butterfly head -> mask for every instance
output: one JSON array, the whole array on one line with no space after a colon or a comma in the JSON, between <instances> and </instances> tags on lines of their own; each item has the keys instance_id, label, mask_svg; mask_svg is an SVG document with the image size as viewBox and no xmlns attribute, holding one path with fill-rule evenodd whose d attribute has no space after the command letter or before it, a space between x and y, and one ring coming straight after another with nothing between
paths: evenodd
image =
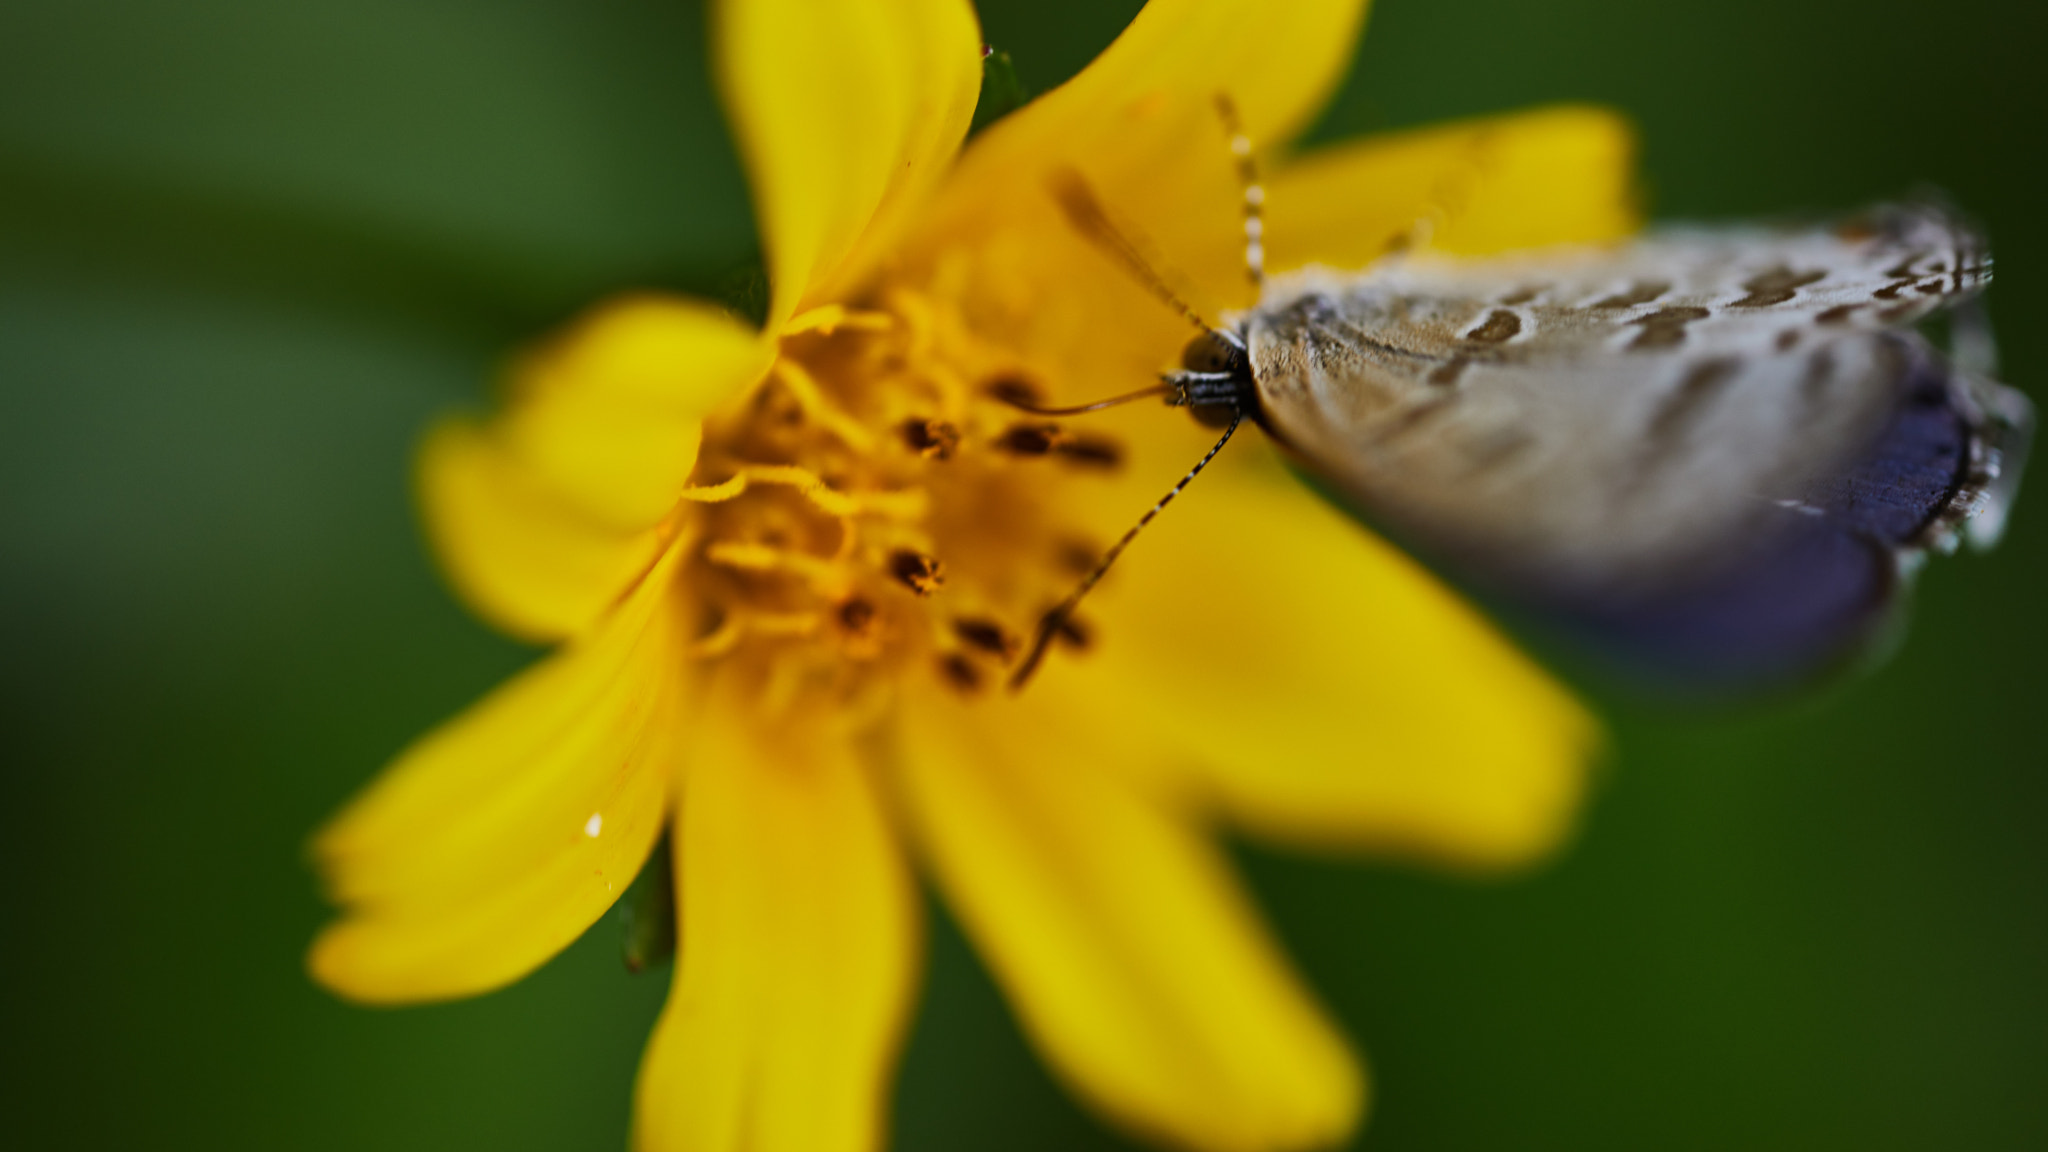
<instances>
[{"instance_id":1,"label":"butterfly head","mask_svg":"<svg viewBox=\"0 0 2048 1152\"><path fill-rule=\"evenodd\" d=\"M1167 404L1187 408L1203 424L1221 428L1234 418L1255 413L1258 398L1250 358L1245 342L1238 333L1225 329L1208 329L1188 342L1181 355L1182 370L1164 377L1170 388Z\"/></svg>"}]
</instances>

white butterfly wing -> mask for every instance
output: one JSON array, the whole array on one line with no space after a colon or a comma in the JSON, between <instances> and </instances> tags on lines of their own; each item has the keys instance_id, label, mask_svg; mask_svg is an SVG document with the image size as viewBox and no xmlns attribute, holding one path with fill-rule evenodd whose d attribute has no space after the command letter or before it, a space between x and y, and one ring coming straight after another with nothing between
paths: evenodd
<instances>
[{"instance_id":1,"label":"white butterfly wing","mask_svg":"<svg viewBox=\"0 0 2048 1152\"><path fill-rule=\"evenodd\" d=\"M1663 616L1680 603L1720 610L1726 598L1803 596L1784 582L1835 581L1839 615L1867 618L1890 596L1884 570L1897 550L1924 544L1984 505L1999 449L2023 448L2027 407L2013 392L1957 372L1910 328L1918 319L1979 292L1990 276L1984 246L1939 210L1889 209L1837 229L1668 229L1619 248L1538 252L1483 262L1408 257L1353 276L1310 269L1275 282L1244 325L1267 429L1365 512L1484 582L1600 615ZM1804 516L1863 546L1861 555L1785 567L1786 540L1814 535ZM1883 505L1881 529L1855 521ZM1759 585L1755 572L1774 563L1785 569ZM1845 562L1868 587L1846 588ZM1839 632L1846 622L1801 625Z\"/></svg>"}]
</instances>

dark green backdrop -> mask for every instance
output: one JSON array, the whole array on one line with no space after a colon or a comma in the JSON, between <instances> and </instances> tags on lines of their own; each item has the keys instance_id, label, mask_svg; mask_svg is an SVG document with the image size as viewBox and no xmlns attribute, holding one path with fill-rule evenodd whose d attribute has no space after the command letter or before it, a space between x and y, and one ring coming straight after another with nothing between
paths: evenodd
<instances>
[{"instance_id":1,"label":"dark green backdrop","mask_svg":"<svg viewBox=\"0 0 2048 1152\"><path fill-rule=\"evenodd\" d=\"M0 980L0 1143L12 1148L607 1149L623 1146L632 1072L666 980L623 973L613 921L514 990L455 1007L368 1013L330 1001L301 977L300 950L323 913L298 855L305 834L401 744L529 658L462 615L425 564L405 490L410 442L430 412L474 396L504 350L610 288L642 282L704 288L745 264L753 247L743 185L709 95L699 8L650 0L14 0L0 8L0 740L6 756ZM1539 875L1503 885L1248 852L1249 871L1302 965L1374 1059L1380 1097L1365 1149L2019 1149L2048 1147L2048 752L2043 751L2048 491L2035 492L1998 555L1939 564L1923 579L1911 637L1889 666L1813 697L1726 714L1680 715L1596 693L1622 748L1577 845ZM2001 275L1991 300L2013 382L2031 388L2048 373L2047 16L2030 0L1642 2L1638 0L1383 0L1352 80L1321 130L1328 137L1563 98L1609 101L1638 117L1658 214L1708 216L1848 206L1934 181L1986 220ZM1120 1147L1069 1104L1032 1060L956 932L942 920L896 1106L899 1149ZM988 4L986 31L1040 90L1086 63L1134 4Z\"/></svg>"}]
</instances>

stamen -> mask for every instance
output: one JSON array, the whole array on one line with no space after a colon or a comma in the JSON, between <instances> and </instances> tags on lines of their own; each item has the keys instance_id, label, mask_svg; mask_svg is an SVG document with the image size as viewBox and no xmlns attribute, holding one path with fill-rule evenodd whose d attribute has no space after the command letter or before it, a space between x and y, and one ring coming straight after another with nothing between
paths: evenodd
<instances>
[{"instance_id":1,"label":"stamen","mask_svg":"<svg viewBox=\"0 0 2048 1152\"><path fill-rule=\"evenodd\" d=\"M871 660L881 655L884 647L884 631L873 603L856 596L843 602L837 612L838 621L846 637L842 650L847 657L858 660Z\"/></svg>"},{"instance_id":2,"label":"stamen","mask_svg":"<svg viewBox=\"0 0 2048 1152\"><path fill-rule=\"evenodd\" d=\"M947 421L913 418L902 424L902 434L909 447L926 457L942 461L949 459L959 442L960 434L954 425Z\"/></svg>"},{"instance_id":3,"label":"stamen","mask_svg":"<svg viewBox=\"0 0 2048 1152\"><path fill-rule=\"evenodd\" d=\"M940 674L957 689L964 693L972 694L980 689L982 682L982 673L973 663L960 653L953 653L943 657L939 663Z\"/></svg>"},{"instance_id":4,"label":"stamen","mask_svg":"<svg viewBox=\"0 0 2048 1152\"><path fill-rule=\"evenodd\" d=\"M992 398L1000 402L1028 410L1036 408L1042 401L1041 389L1031 381L1019 375L1002 375L984 384L984 391Z\"/></svg>"},{"instance_id":5,"label":"stamen","mask_svg":"<svg viewBox=\"0 0 2048 1152\"><path fill-rule=\"evenodd\" d=\"M686 487L680 495L681 500L704 503L722 502L740 496L748 488L748 478L743 474L739 474L714 485Z\"/></svg>"},{"instance_id":6,"label":"stamen","mask_svg":"<svg viewBox=\"0 0 2048 1152\"><path fill-rule=\"evenodd\" d=\"M840 605L838 614L840 623L847 631L855 633L865 633L874 621L876 611L872 603L860 598L856 597L847 600Z\"/></svg>"},{"instance_id":7,"label":"stamen","mask_svg":"<svg viewBox=\"0 0 2048 1152\"><path fill-rule=\"evenodd\" d=\"M737 616L728 614L712 632L692 642L688 649L688 654L693 657L703 659L724 655L736 647L746 632Z\"/></svg>"},{"instance_id":8,"label":"stamen","mask_svg":"<svg viewBox=\"0 0 2048 1152\"><path fill-rule=\"evenodd\" d=\"M816 613L775 613L734 611L728 614L713 632L693 642L687 650L692 658L707 659L728 654L749 634L800 638L816 632L820 619Z\"/></svg>"},{"instance_id":9,"label":"stamen","mask_svg":"<svg viewBox=\"0 0 2048 1152\"><path fill-rule=\"evenodd\" d=\"M1120 443L1107 437L1083 434L1074 434L1063 439L1055 445L1055 450L1068 462L1085 467L1107 470L1115 469L1122 464L1123 452Z\"/></svg>"},{"instance_id":10,"label":"stamen","mask_svg":"<svg viewBox=\"0 0 2048 1152\"><path fill-rule=\"evenodd\" d=\"M937 559L908 549L899 549L890 556L890 572L901 582L921 596L930 596L944 583L943 567Z\"/></svg>"},{"instance_id":11,"label":"stamen","mask_svg":"<svg viewBox=\"0 0 2048 1152\"><path fill-rule=\"evenodd\" d=\"M805 412L854 450L864 452L873 448L873 438L869 430L826 399L815 379L794 360L785 356L776 361L773 373L784 385Z\"/></svg>"},{"instance_id":12,"label":"stamen","mask_svg":"<svg viewBox=\"0 0 2048 1152\"><path fill-rule=\"evenodd\" d=\"M766 572L782 571L798 575L822 595L834 599L843 594L848 578L848 574L829 560L801 551L748 542L726 541L708 545L704 554L711 562L735 569Z\"/></svg>"},{"instance_id":13,"label":"stamen","mask_svg":"<svg viewBox=\"0 0 2048 1152\"><path fill-rule=\"evenodd\" d=\"M1023 664L1033 641L1031 603L1014 604L1010 582L1064 581L1095 569L1100 550L1091 543L1071 544L1056 500L1036 488L1086 482L1083 474L1125 463L1128 449L1083 422L1003 409L1034 406L1052 392L1028 369L994 357L964 316L894 288L866 313L835 306L809 310L791 322L782 357L755 396L735 402L710 422L695 477L663 524L666 531L690 532L691 589L708 614L685 649L689 660L724 662L749 683L750 709L769 718L810 708L858 728L885 715L904 673L932 672L942 691L987 695ZM1061 653L1097 645L1087 624L1062 620L1042 639ZM946 461L951 486L939 491L922 482L927 461ZM1171 386L1157 386L1087 408L1171 393ZM926 615L889 584L933 600ZM1024 457L1050 457L1059 467L1031 469ZM786 489L748 501L764 486Z\"/></svg>"},{"instance_id":14,"label":"stamen","mask_svg":"<svg viewBox=\"0 0 2048 1152\"><path fill-rule=\"evenodd\" d=\"M922 294L892 287L885 295L885 303L901 324L902 354L919 361L925 360L932 348L935 337L936 320L933 306Z\"/></svg>"},{"instance_id":15,"label":"stamen","mask_svg":"<svg viewBox=\"0 0 2048 1152\"><path fill-rule=\"evenodd\" d=\"M1063 437L1059 426L1050 424L1014 425L994 442L998 449L1019 455L1044 455L1052 451Z\"/></svg>"},{"instance_id":16,"label":"stamen","mask_svg":"<svg viewBox=\"0 0 2048 1152\"><path fill-rule=\"evenodd\" d=\"M970 646L998 657L1006 662L1013 658L1020 644L1018 640L1010 635L996 622L984 619L956 619L953 624L956 635Z\"/></svg>"},{"instance_id":17,"label":"stamen","mask_svg":"<svg viewBox=\"0 0 2048 1152\"><path fill-rule=\"evenodd\" d=\"M808 310L793 317L783 327L784 336L812 332L829 336L842 329L862 331L887 331L895 326L895 318L886 312L849 309L841 304L830 304Z\"/></svg>"},{"instance_id":18,"label":"stamen","mask_svg":"<svg viewBox=\"0 0 2048 1152\"><path fill-rule=\"evenodd\" d=\"M742 465L736 469L734 476L716 484L685 489L681 499L702 502L720 502L740 495L753 483L792 486L822 510L834 516L847 517L873 513L904 520L914 520L922 517L926 509L927 494L919 488L851 494L832 489L815 473L794 465Z\"/></svg>"}]
</instances>

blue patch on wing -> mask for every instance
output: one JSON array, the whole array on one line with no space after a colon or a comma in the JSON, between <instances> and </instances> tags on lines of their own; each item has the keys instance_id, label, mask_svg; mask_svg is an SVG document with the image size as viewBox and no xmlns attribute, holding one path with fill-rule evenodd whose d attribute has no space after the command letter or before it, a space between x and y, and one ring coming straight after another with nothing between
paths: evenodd
<instances>
[{"instance_id":1,"label":"blue patch on wing","mask_svg":"<svg viewBox=\"0 0 2048 1152\"><path fill-rule=\"evenodd\" d=\"M1969 479L1975 429L1943 361L1923 352L1904 382L1899 409L1865 456L1853 467L1814 486L1804 499L1768 514L1741 557L1701 584L1627 601L1580 608L1568 615L1627 666L1682 684L1705 685L1780 681L1824 664L1861 646L1882 623L1901 586L1900 556L1918 543L1957 502Z\"/></svg>"}]
</instances>

